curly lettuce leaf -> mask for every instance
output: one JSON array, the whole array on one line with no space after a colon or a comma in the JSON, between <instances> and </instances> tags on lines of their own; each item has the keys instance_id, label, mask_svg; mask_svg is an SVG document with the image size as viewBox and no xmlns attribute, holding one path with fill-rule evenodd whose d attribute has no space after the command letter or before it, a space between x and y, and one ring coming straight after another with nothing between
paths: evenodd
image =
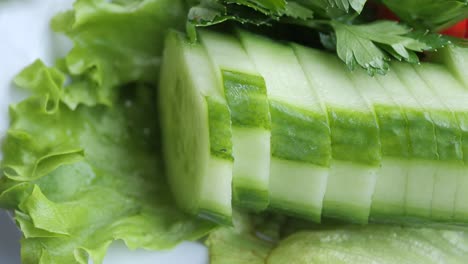
<instances>
[{"instance_id":1,"label":"curly lettuce leaf","mask_svg":"<svg viewBox=\"0 0 468 264\"><path fill-rule=\"evenodd\" d=\"M262 240L250 234L244 233L239 233L232 229L228 228L221 228L212 232L206 242L207 246L209 247L210 263L215 264L242 264L246 263L257 264L261 264L265 263L265 259L273 248L274 244Z\"/></svg>"},{"instance_id":2,"label":"curly lettuce leaf","mask_svg":"<svg viewBox=\"0 0 468 264\"><path fill-rule=\"evenodd\" d=\"M77 0L72 11L59 14L52 20L52 28L56 31L65 33L73 41L74 47L61 63L63 69L73 76L73 81L64 92L63 100L68 106L75 108L79 103L91 106L98 104L112 105L118 96L117 86L136 81L154 84L157 82L165 32L170 28L180 28L184 26L186 15L183 0L146 0L124 1L89 0Z\"/></svg>"},{"instance_id":3,"label":"curly lettuce leaf","mask_svg":"<svg viewBox=\"0 0 468 264\"><path fill-rule=\"evenodd\" d=\"M38 60L23 71L16 79L17 83L33 92L32 96L16 105L11 106L11 125L3 147L4 159L1 164L5 177L0 179L0 206L15 211L15 218L24 235L21 254L23 263L53 264L58 263L88 263L88 256L96 263L101 263L107 248L115 240L123 240L129 248L161 249L171 247L184 240L198 239L212 229L213 225L203 220L194 219L178 210L173 202L161 169L160 161L157 123L154 102L154 86L133 85L117 90L119 96L112 107L80 105L73 111L63 101L65 88L61 87L65 76L57 68L48 68Z\"/></svg>"},{"instance_id":4,"label":"curly lettuce leaf","mask_svg":"<svg viewBox=\"0 0 468 264\"><path fill-rule=\"evenodd\" d=\"M270 223L276 223L281 222L275 217L270 218L269 215L261 215L249 214L237 211L233 211L233 219L234 227L225 227L212 231L205 242L209 249L210 264L241 264L245 263L260 264L265 263L266 258L270 252L276 245L276 241L262 239L257 235L265 234L265 227L269 229L274 233L279 232L279 227L272 227Z\"/></svg>"}]
</instances>

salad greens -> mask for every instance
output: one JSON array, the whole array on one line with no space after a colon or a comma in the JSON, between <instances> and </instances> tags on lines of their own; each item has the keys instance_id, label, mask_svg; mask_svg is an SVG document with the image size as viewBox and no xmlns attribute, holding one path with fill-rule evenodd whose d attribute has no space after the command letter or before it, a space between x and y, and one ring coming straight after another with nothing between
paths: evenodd
<instances>
[{"instance_id":1,"label":"salad greens","mask_svg":"<svg viewBox=\"0 0 468 264\"><path fill-rule=\"evenodd\" d=\"M49 69L39 60L25 68L14 80L17 85L30 91L30 98L10 107L11 123L2 150L5 157L1 163L4 176L0 180L0 206L15 211L15 219L23 232L22 247L22 259L24 263L87 263L88 254L95 263L101 263L107 248L113 240L123 240L129 248L161 249L171 247L184 240L194 240L203 236L214 227L211 223L188 216L176 208L166 183L160 161L160 152L155 101L157 76L164 32L184 19L182 4L172 0L129 1L116 3L93 0L76 1L74 11L58 15L52 22L53 28L66 32L76 44L68 56Z\"/></svg>"},{"instance_id":2,"label":"salad greens","mask_svg":"<svg viewBox=\"0 0 468 264\"><path fill-rule=\"evenodd\" d=\"M240 229L221 228L211 232L215 227L212 223L199 219L194 219L177 209L168 188L160 160L160 146L155 100L164 36L168 28L182 29L185 25L194 38L194 27L213 25L231 21L262 26L284 25L320 32L324 46L336 50L340 58L352 68L358 65L373 73L383 73L388 69L387 61L391 58L413 62L419 61L416 52L435 49L448 44L452 39L440 36L432 32L467 17L467 1L434 1L420 10L420 0L394 1L381 1L402 17L402 23L384 21L368 24L364 0L203 0L199 1L165 0L76 0L73 10L59 14L51 21L52 28L69 36L75 45L69 54L50 68L38 60L27 67L15 78L16 85L31 92L31 97L10 107L11 124L2 148L4 158L1 163L0 192L0 207L15 211L16 221L23 233L21 254L23 263L88 263L88 256L96 263L101 263L108 247L115 240L123 240L129 248L161 249L171 247L184 240L196 240L210 233L207 242L213 263L268 263L289 258L292 251L296 260L310 256L309 245L319 247L316 243L322 233L300 233L281 243L279 247L271 252L280 238L278 229L285 219L265 216L245 220ZM461 243L452 252L455 258L466 255L467 238L465 233L453 231L434 231L430 237L442 236ZM272 243L259 239L255 230L263 229L274 238ZM404 235L418 239L427 233L416 230ZM256 228L248 227L250 222L257 222ZM298 254L296 247L307 249ZM406 24L418 30L413 32Z\"/></svg>"},{"instance_id":3,"label":"salad greens","mask_svg":"<svg viewBox=\"0 0 468 264\"><path fill-rule=\"evenodd\" d=\"M115 91L120 94L112 107L80 105L73 111L63 103L60 94L65 76L55 68L47 68L38 60L16 77L17 84L31 90L34 94L24 101L11 107L11 125L3 149L5 155L3 165L5 177L1 179L0 206L15 210L15 219L23 231L22 258L24 263L87 263L88 253L95 263L100 263L108 246L113 240L121 239L131 248L161 249L171 247L184 240L198 239L213 228L212 223L190 218L175 207L163 176L159 160L159 148L157 122L147 119L148 113L154 113L154 87L143 85L131 85Z\"/></svg>"},{"instance_id":4,"label":"salad greens","mask_svg":"<svg viewBox=\"0 0 468 264\"><path fill-rule=\"evenodd\" d=\"M74 46L70 53L60 63L74 80L63 92L63 101L72 109L81 103L91 106L98 104L112 105L118 95L117 86L132 82L147 82L153 84L157 83L165 32L169 28L183 29L186 14L181 0L171 0L106 1L90 0L80 0L75 2L73 11L64 12L53 18L51 25L54 30L65 34L72 39Z\"/></svg>"}]
</instances>

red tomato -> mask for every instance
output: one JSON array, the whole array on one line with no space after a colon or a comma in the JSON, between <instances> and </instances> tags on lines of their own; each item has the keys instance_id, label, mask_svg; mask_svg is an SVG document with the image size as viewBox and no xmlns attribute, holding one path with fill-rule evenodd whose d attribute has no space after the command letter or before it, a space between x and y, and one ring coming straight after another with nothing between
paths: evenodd
<instances>
[{"instance_id":1,"label":"red tomato","mask_svg":"<svg viewBox=\"0 0 468 264\"><path fill-rule=\"evenodd\" d=\"M464 19L466 20L463 20L451 27L442 31L441 33L447 35L454 36L452 37L467 38L468 36L468 29L467 31L468 25L468 19Z\"/></svg>"},{"instance_id":2,"label":"red tomato","mask_svg":"<svg viewBox=\"0 0 468 264\"><path fill-rule=\"evenodd\" d=\"M468 19L465 19L465 23L466 21L465 25L466 27L465 32L465 36L463 37L468 38Z\"/></svg>"},{"instance_id":3,"label":"red tomato","mask_svg":"<svg viewBox=\"0 0 468 264\"><path fill-rule=\"evenodd\" d=\"M377 14L378 18L381 18L389 20L399 21L399 18L389 9L387 7L383 5L379 5L377 9Z\"/></svg>"}]
</instances>

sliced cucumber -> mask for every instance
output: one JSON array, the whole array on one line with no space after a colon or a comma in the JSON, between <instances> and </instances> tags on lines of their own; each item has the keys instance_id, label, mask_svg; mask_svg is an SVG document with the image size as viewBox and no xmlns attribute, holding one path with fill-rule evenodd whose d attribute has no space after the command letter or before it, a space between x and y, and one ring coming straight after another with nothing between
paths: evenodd
<instances>
[{"instance_id":1,"label":"sliced cucumber","mask_svg":"<svg viewBox=\"0 0 468 264\"><path fill-rule=\"evenodd\" d=\"M464 84L465 87L468 87L468 75L467 71L468 67L468 48L449 45L436 53L436 60L440 61L445 64L456 77L460 81Z\"/></svg>"},{"instance_id":2,"label":"sliced cucumber","mask_svg":"<svg viewBox=\"0 0 468 264\"><path fill-rule=\"evenodd\" d=\"M218 85L223 88L227 102L231 111L233 152L234 157L232 190L233 204L258 211L266 209L269 203L270 148L271 124L265 82L244 50L240 42L234 37L209 31L199 31L200 39L213 63L218 77Z\"/></svg>"},{"instance_id":3,"label":"sliced cucumber","mask_svg":"<svg viewBox=\"0 0 468 264\"><path fill-rule=\"evenodd\" d=\"M452 177L452 182L458 174L447 176L446 170L453 171L454 163L463 161L461 137L461 132L457 121L454 115L450 110L418 74L411 65L407 64L399 63L394 65L394 69L404 82L410 89L422 106L429 112L435 128L437 146L438 162L434 163L437 167L434 170L434 181L431 206L431 218L439 220L449 220L453 218L455 198L455 189L452 195L447 196L446 184L440 184L441 181L445 181L446 177Z\"/></svg>"},{"instance_id":4,"label":"sliced cucumber","mask_svg":"<svg viewBox=\"0 0 468 264\"><path fill-rule=\"evenodd\" d=\"M437 168L434 161L437 160L437 146L434 125L430 117L429 112L424 109L415 98L411 92L393 71L389 71L386 76L376 76L376 78L381 85L393 99L396 104L403 110L407 123L407 131L410 143L409 155L409 159L406 163L407 169L407 180L405 192L405 215L415 217L420 217L429 218L431 214L431 207L434 182L434 172Z\"/></svg>"},{"instance_id":5,"label":"sliced cucumber","mask_svg":"<svg viewBox=\"0 0 468 264\"><path fill-rule=\"evenodd\" d=\"M332 55L300 46L294 45L294 49L313 89L317 92L327 109L330 123L332 146L332 160L329 178L324 200L324 216L339 218L364 223L368 221L372 197L375 188L376 172L381 160L381 150L378 126L373 111L367 103L355 89L351 81L344 73L347 69Z\"/></svg>"},{"instance_id":6,"label":"sliced cucumber","mask_svg":"<svg viewBox=\"0 0 468 264\"><path fill-rule=\"evenodd\" d=\"M382 147L382 156L381 166L377 172L377 181L375 190L373 195L371 211L371 217L385 219L405 216L405 193L408 168L407 163L410 153L409 149L410 147L409 137L407 131L407 120L401 108L395 103L393 99L375 78L371 77L364 71L359 68L348 74L363 98L367 100L368 104L372 105L379 125L380 133L380 139Z\"/></svg>"},{"instance_id":7,"label":"sliced cucumber","mask_svg":"<svg viewBox=\"0 0 468 264\"><path fill-rule=\"evenodd\" d=\"M202 46L187 43L183 34L172 31L167 36L163 59L159 97L160 115L163 141L163 154L168 181L178 205L188 212L225 224L231 224L232 210L231 206L232 156L231 130L229 109L216 81L216 77L207 55Z\"/></svg>"},{"instance_id":8,"label":"sliced cucumber","mask_svg":"<svg viewBox=\"0 0 468 264\"><path fill-rule=\"evenodd\" d=\"M468 175L464 174L468 159L468 106L466 102L468 102L468 92L450 73L444 66L430 63L425 63L420 66L414 66L420 76L432 89L436 93L438 98L450 109L455 116L461 130L463 161L458 162L454 161L454 164L449 168L441 172L440 179L436 181L436 186L440 186L435 191L434 196L440 197L440 200L448 203L451 199L455 200L454 217L455 221L467 221L466 215L466 208L465 204L468 202L465 188L463 183ZM441 211L439 218L443 217L445 212Z\"/></svg>"},{"instance_id":9,"label":"sliced cucumber","mask_svg":"<svg viewBox=\"0 0 468 264\"><path fill-rule=\"evenodd\" d=\"M320 221L323 197L327 180L326 170L329 166L331 156L330 131L327 120L327 116L317 96L311 88L293 51L290 47L263 37L239 30L239 35L242 43L249 56L253 61L266 82L272 123L271 148L270 197L270 208L286 212L316 221Z\"/></svg>"}]
</instances>

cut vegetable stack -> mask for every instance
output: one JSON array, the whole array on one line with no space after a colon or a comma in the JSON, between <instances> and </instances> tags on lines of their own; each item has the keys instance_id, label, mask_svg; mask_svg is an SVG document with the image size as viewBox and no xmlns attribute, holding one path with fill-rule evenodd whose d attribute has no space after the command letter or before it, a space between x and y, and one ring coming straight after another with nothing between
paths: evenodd
<instances>
[{"instance_id":1,"label":"cut vegetable stack","mask_svg":"<svg viewBox=\"0 0 468 264\"><path fill-rule=\"evenodd\" d=\"M244 31L229 35L201 30L199 43L189 43L181 34L173 32L168 35L164 56L159 96L166 170L169 182L179 206L190 212L226 224L231 223L232 205L256 211L272 210L318 222L325 217L366 224L369 220L398 222L404 220L468 223L468 87L464 69L468 52L464 49L447 49L439 59L440 64L424 63L419 67L395 62L386 76L372 77L362 70L349 71L337 58L324 52L289 43L283 43ZM454 59L454 52L458 54L466 60Z\"/></svg>"}]
</instances>

